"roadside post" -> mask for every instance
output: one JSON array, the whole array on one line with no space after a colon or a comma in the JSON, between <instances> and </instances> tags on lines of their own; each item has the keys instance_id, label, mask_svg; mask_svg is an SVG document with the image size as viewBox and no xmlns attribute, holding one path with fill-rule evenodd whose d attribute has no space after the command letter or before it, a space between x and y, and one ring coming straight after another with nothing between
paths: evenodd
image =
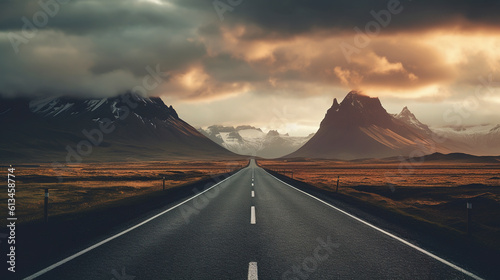
<instances>
[{"instance_id":1,"label":"roadside post","mask_svg":"<svg viewBox=\"0 0 500 280\"><path fill-rule=\"evenodd\" d=\"M467 235L470 235L471 231L471 219L472 203L470 200L467 200L467 205L466 203L467 211Z\"/></svg>"},{"instance_id":2,"label":"roadside post","mask_svg":"<svg viewBox=\"0 0 500 280\"><path fill-rule=\"evenodd\" d=\"M163 191L165 191L165 177L163 177Z\"/></svg>"}]
</instances>

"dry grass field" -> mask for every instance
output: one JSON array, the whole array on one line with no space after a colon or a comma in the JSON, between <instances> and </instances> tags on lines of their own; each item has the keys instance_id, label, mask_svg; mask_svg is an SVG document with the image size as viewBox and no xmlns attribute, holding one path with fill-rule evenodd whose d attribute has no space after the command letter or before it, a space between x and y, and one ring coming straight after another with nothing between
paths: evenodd
<instances>
[{"instance_id":1,"label":"dry grass field","mask_svg":"<svg viewBox=\"0 0 500 280\"><path fill-rule=\"evenodd\" d=\"M43 219L44 196L45 188L49 188L49 216L66 213L77 212L129 197L136 196L163 189L163 177L165 177L165 185L166 189L190 183L245 166L247 161L240 161L189 161L106 163L72 165L65 168L55 168L50 164L43 164L34 166L26 165L15 166L16 186L16 215L19 223L23 223ZM7 191L0 193L0 199L7 201ZM1 167L2 173L7 176L7 167ZM7 212L3 211L0 218L5 219Z\"/></svg>"},{"instance_id":2,"label":"dry grass field","mask_svg":"<svg viewBox=\"0 0 500 280\"><path fill-rule=\"evenodd\" d=\"M335 192L339 176L339 193L349 196L358 200L443 227L462 233L466 232L466 201L472 202L472 219L473 223L471 229L473 236L496 248L500 248L500 164L435 162L412 164L397 162L343 162L323 160L283 161L259 160L260 166L279 171L288 176L292 174L282 170L293 171L293 178L331 192Z\"/></svg>"}]
</instances>

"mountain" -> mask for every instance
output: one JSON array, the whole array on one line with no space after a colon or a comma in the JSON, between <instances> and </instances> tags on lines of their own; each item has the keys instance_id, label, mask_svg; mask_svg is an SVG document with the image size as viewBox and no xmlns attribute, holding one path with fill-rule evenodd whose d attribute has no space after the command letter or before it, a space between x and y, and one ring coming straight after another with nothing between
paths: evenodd
<instances>
[{"instance_id":1,"label":"mountain","mask_svg":"<svg viewBox=\"0 0 500 280\"><path fill-rule=\"evenodd\" d=\"M156 97L149 98L130 93L119 96L99 99L84 99L65 97L37 99L0 99L0 120L7 132L0 140L0 161L54 161L76 163L85 160L111 160L144 159L163 160L195 157L200 158L226 156L231 157L235 155L215 144L181 119L172 106L165 105L161 99Z\"/></svg>"},{"instance_id":2,"label":"mountain","mask_svg":"<svg viewBox=\"0 0 500 280\"><path fill-rule=\"evenodd\" d=\"M204 129L199 129L200 132L216 143L229 150L235 153L243 155L253 155L265 158L277 158L288 154L296 150L313 136L303 137L293 137L286 134L281 134L275 130L270 130L267 134L262 131L262 129L247 125L235 127L229 126L214 125Z\"/></svg>"},{"instance_id":3,"label":"mountain","mask_svg":"<svg viewBox=\"0 0 500 280\"><path fill-rule=\"evenodd\" d=\"M396 119L401 121L408 125L409 126L427 134L431 135L433 132L428 126L420 122L412 112L405 106L402 111L398 114L393 115Z\"/></svg>"},{"instance_id":4,"label":"mountain","mask_svg":"<svg viewBox=\"0 0 500 280\"><path fill-rule=\"evenodd\" d=\"M239 151L237 147L243 145L245 141L239 132L245 132L245 134L250 134L257 138L262 137L263 133L261 129L246 125L247 126L239 126L235 128L231 126L227 127L220 125L214 125L207 128L208 129L203 129L199 128L198 131L216 143L222 146L231 150L230 146L235 146L235 149Z\"/></svg>"},{"instance_id":5,"label":"mountain","mask_svg":"<svg viewBox=\"0 0 500 280\"><path fill-rule=\"evenodd\" d=\"M447 127L431 128L434 132L453 141L463 143L466 147L460 150L463 152L481 156L496 155L500 155L500 124L485 124L473 126Z\"/></svg>"},{"instance_id":6,"label":"mountain","mask_svg":"<svg viewBox=\"0 0 500 280\"><path fill-rule=\"evenodd\" d=\"M311 136L303 137L292 137L287 134L281 134L275 130L270 130L263 139L261 149L257 151L257 155L267 158L278 158L288 154L298 149L311 138Z\"/></svg>"},{"instance_id":7,"label":"mountain","mask_svg":"<svg viewBox=\"0 0 500 280\"><path fill-rule=\"evenodd\" d=\"M383 107L379 99L367 96L357 91L350 91L340 104L334 99L333 104L326 114L316 134L297 151L286 156L286 158L301 157L338 159L349 160L363 158L382 158L394 156L416 154L420 155L438 152L450 153L448 146L457 145L453 143L444 143L426 126L418 121L414 115L406 107L399 115L390 115Z\"/></svg>"}]
</instances>

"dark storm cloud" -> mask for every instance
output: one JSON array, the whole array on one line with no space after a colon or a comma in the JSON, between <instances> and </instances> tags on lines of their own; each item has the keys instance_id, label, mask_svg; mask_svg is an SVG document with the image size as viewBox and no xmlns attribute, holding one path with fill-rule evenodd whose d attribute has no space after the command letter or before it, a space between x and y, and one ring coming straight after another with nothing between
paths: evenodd
<instances>
[{"instance_id":1,"label":"dark storm cloud","mask_svg":"<svg viewBox=\"0 0 500 280\"><path fill-rule=\"evenodd\" d=\"M196 61L205 54L205 49L201 44L187 41L183 35L176 35L175 33L163 28L151 28L144 30L138 29L116 34L110 34L106 36L94 38L90 52L95 56L94 62L90 70L93 74L101 74L120 69L126 69L137 76L144 75L144 66L149 65L161 64L164 72L179 70Z\"/></svg>"},{"instance_id":2,"label":"dark storm cloud","mask_svg":"<svg viewBox=\"0 0 500 280\"><path fill-rule=\"evenodd\" d=\"M337 86L357 79L368 85L395 87L401 88L425 85L451 79L454 73L467 80L472 75L465 70L457 74L440 55L428 47L416 45L413 40L399 44L379 38L362 52L354 63L348 64L338 44L343 40L351 40L354 26L362 28L374 18L370 11L381 11L396 0L370 1L352 1L247 0L233 1L219 0L225 3L240 3L224 13L224 20L220 21L212 0L174 0L156 4L152 1L130 0L69 0L67 4L54 6L57 0L16 1L0 2L0 94L9 95L71 94L86 95L113 95L130 89L139 84L147 73L146 68L159 66L163 72L167 72L173 85L164 87L188 98L217 96L250 89L265 93L278 89L296 91L298 96L306 96L310 84L319 83ZM498 28L500 23L497 19L500 4L496 1L454 1L402 0L400 4L403 8L402 12L391 16L391 22L383 31L383 35L418 32L452 26L464 29L473 28ZM36 14L45 11L40 2L50 6L54 14L47 17L47 22L27 38L23 32L26 18L32 25ZM15 48L12 44L12 34L26 38ZM472 61L466 64L478 68L480 64ZM379 71L374 71L371 63L378 63ZM419 78L417 82L411 82L411 74ZM153 90L151 94L170 94Z\"/></svg>"},{"instance_id":3,"label":"dark storm cloud","mask_svg":"<svg viewBox=\"0 0 500 280\"><path fill-rule=\"evenodd\" d=\"M207 58L203 62L203 66L206 71L215 79L222 82L253 82L262 81L267 79L267 75L258 69L254 68L245 61L240 59L236 59L227 54L222 54L217 56ZM229 72L228 69L232 69Z\"/></svg>"},{"instance_id":4,"label":"dark storm cloud","mask_svg":"<svg viewBox=\"0 0 500 280\"><path fill-rule=\"evenodd\" d=\"M226 16L228 21L253 23L273 34L277 32L282 36L291 36L309 32L319 29L331 29L338 32L352 32L353 28L357 26L361 28L374 19L371 11L377 12L388 9L388 5L394 5L402 8L402 12L392 16L386 32L397 31L418 30L453 25L465 21L464 29L469 24L499 28L500 24L498 17L500 10L500 2L493 0L468 0L446 1L424 0L413 1L409 0L356 0L340 0L334 1L328 0L314 1L292 0L254 0L244 1L231 13L227 12ZM185 4L200 2L195 0L181 1ZM204 2L199 6L205 6Z\"/></svg>"},{"instance_id":5,"label":"dark storm cloud","mask_svg":"<svg viewBox=\"0 0 500 280\"><path fill-rule=\"evenodd\" d=\"M159 66L162 72L180 72L184 71L206 54L204 46L195 40L199 22L205 16L194 10L189 10L168 4L160 5L145 1L121 0L99 1L69 1L65 4L60 4L54 0L41 1L11 1L0 4L0 79L0 93L4 95L40 95L53 94L94 95L114 95L127 90L141 83L144 76L148 75L146 68ZM46 18L44 23L44 16L36 18L37 14L44 14Z\"/></svg>"},{"instance_id":6,"label":"dark storm cloud","mask_svg":"<svg viewBox=\"0 0 500 280\"><path fill-rule=\"evenodd\" d=\"M0 12L0 29L7 31L14 31L19 29L22 24L20 20L23 16L31 20L35 13L44 9L42 6L50 7L51 10L56 11L54 16L50 18L47 28L64 31L69 34L84 34L114 31L119 31L129 27L144 28L161 26L167 28L180 30L192 28L192 24L187 17L194 15L193 11L182 9L175 9L167 7L155 5L145 1L141 2L132 0L113 0L99 1L77 0L65 0L60 4L55 0L50 0L32 1L12 1L2 4L3 9ZM54 7L53 3L58 3L57 7ZM40 5L40 3L45 3L45 5Z\"/></svg>"}]
</instances>

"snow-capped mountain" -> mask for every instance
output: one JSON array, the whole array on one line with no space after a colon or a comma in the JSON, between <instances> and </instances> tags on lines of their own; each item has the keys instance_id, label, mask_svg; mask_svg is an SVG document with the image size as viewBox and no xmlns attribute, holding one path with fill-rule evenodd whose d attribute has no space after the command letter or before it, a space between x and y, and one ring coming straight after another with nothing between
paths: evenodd
<instances>
[{"instance_id":1,"label":"snow-capped mountain","mask_svg":"<svg viewBox=\"0 0 500 280\"><path fill-rule=\"evenodd\" d=\"M484 125L453 127L440 127L432 128L433 131L439 135L463 144L467 146L461 151L463 152L481 156L500 155L500 124L482 124Z\"/></svg>"},{"instance_id":2,"label":"snow-capped mountain","mask_svg":"<svg viewBox=\"0 0 500 280\"><path fill-rule=\"evenodd\" d=\"M244 125L246 126L230 127L215 125L204 129L199 129L200 132L221 146L235 153L243 155L250 155L268 158L277 158L288 154L296 150L312 137L312 135L305 137L292 137L287 134L281 134L277 131L271 129L267 134L260 129L252 126Z\"/></svg>"},{"instance_id":3,"label":"snow-capped mountain","mask_svg":"<svg viewBox=\"0 0 500 280\"><path fill-rule=\"evenodd\" d=\"M320 125L318 132L305 144L298 150L286 157L301 157L342 159L346 160L364 158L379 158L403 155L408 155L413 153L426 154L437 152L451 152L444 143L436 141L428 127L418 121L414 115L406 108L396 116L388 114L378 98L373 98L356 91L350 91L340 104L334 99L332 107L328 111Z\"/></svg>"},{"instance_id":4,"label":"snow-capped mountain","mask_svg":"<svg viewBox=\"0 0 500 280\"><path fill-rule=\"evenodd\" d=\"M229 156L234 155L212 142L180 118L172 106L166 106L160 98L148 97L129 93L114 97L97 99L83 99L66 97L29 100L25 99L0 99L0 121L8 126L9 133L1 138L0 156L2 160L27 158L40 160L56 158L63 161L68 153L70 159L81 158L104 160L122 160L129 158L161 159L165 160L182 157Z\"/></svg>"},{"instance_id":5,"label":"snow-capped mountain","mask_svg":"<svg viewBox=\"0 0 500 280\"><path fill-rule=\"evenodd\" d=\"M29 109L35 114L45 117L62 118L66 118L74 116L80 118L85 115L106 116L116 119L123 118L126 108L135 109L133 113L137 116L141 116L152 119L170 119L168 118L178 119L178 115L172 106L167 107L159 97L143 97L136 94L129 93L116 97L97 99L80 99L63 97L61 98L53 98L37 99L29 101Z\"/></svg>"},{"instance_id":6,"label":"snow-capped mountain","mask_svg":"<svg viewBox=\"0 0 500 280\"><path fill-rule=\"evenodd\" d=\"M433 134L430 128L426 125L420 122L413 113L409 110L407 106L405 106L402 111L398 114L394 114L393 116L397 119L412 127L421 131L423 131L429 134Z\"/></svg>"}]
</instances>

